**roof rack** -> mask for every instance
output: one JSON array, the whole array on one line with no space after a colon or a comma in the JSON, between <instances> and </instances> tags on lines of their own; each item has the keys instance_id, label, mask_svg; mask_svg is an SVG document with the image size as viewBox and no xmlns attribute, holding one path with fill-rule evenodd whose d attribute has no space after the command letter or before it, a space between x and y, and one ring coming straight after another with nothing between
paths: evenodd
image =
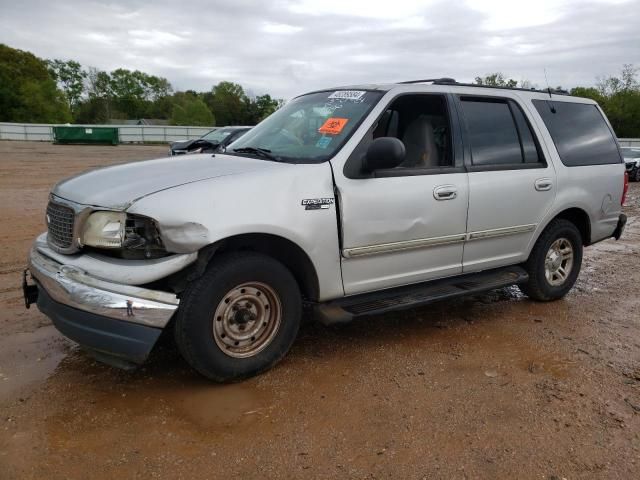
<instances>
[{"instance_id":1,"label":"roof rack","mask_svg":"<svg viewBox=\"0 0 640 480\"><path fill-rule=\"evenodd\" d=\"M570 95L569 91L562 89L554 89L550 88L544 89L513 87L500 86L477 84L471 83L457 82L455 79L447 77L439 78L396 82L399 84L407 84L426 83L430 82L434 85L448 85L463 86L496 89L504 89L552 94L563 95Z\"/></svg>"},{"instance_id":2,"label":"roof rack","mask_svg":"<svg viewBox=\"0 0 640 480\"><path fill-rule=\"evenodd\" d=\"M455 84L457 83L455 79L447 77L441 77L443 78L426 79L418 80L414 80L398 82L396 83L401 84L407 84L424 83L431 82L435 84L435 83L446 84Z\"/></svg>"}]
</instances>

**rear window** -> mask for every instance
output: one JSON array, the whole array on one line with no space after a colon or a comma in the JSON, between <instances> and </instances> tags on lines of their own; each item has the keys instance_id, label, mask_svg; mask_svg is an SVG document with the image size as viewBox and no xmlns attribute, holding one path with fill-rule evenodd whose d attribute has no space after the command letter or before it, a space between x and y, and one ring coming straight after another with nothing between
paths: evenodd
<instances>
[{"instance_id":1,"label":"rear window","mask_svg":"<svg viewBox=\"0 0 640 480\"><path fill-rule=\"evenodd\" d=\"M533 100L533 104L541 116L553 140L561 160L565 166L582 166L621 163L621 159L615 139L611 131L596 105L544 100Z\"/></svg>"}]
</instances>

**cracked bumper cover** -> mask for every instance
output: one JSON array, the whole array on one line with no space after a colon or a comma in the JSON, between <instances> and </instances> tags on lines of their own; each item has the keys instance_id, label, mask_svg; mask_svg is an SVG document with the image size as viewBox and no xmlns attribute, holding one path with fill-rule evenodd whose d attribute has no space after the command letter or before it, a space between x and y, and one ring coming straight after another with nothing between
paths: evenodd
<instances>
[{"instance_id":1,"label":"cracked bumper cover","mask_svg":"<svg viewBox=\"0 0 640 480\"><path fill-rule=\"evenodd\" d=\"M30 252L28 269L38 289L36 306L51 319L57 329L67 337L93 352L98 359L120 367L143 363L179 305L179 300L171 293L105 281L92 276L75 266L65 265L46 255L46 249L38 248L37 242Z\"/></svg>"}]
</instances>

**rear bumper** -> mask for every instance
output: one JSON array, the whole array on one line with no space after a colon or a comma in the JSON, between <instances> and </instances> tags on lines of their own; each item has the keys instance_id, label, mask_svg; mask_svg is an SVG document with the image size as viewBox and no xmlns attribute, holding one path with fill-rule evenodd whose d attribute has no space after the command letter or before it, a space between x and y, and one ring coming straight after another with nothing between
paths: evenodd
<instances>
[{"instance_id":1,"label":"rear bumper","mask_svg":"<svg viewBox=\"0 0 640 480\"><path fill-rule=\"evenodd\" d=\"M623 232L626 225L627 219L627 218L625 214L620 214L617 226L612 236L617 240L619 240L622 235Z\"/></svg>"}]
</instances>

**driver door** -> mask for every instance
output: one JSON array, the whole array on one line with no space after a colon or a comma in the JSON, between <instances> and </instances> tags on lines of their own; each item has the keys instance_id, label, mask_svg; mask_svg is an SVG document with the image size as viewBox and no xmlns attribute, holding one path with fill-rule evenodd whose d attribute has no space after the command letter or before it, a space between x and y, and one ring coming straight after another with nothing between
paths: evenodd
<instances>
[{"instance_id":1,"label":"driver door","mask_svg":"<svg viewBox=\"0 0 640 480\"><path fill-rule=\"evenodd\" d=\"M468 201L468 184L467 175L463 167L462 150L458 135L453 129L449 96L437 94L409 94L395 98L352 154L342 172L334 171L337 188L342 231L341 259L344 290L348 295L405 285L462 273L463 246L465 242ZM407 155L402 163L395 168L363 174L359 165L369 143L378 136L390 136L398 138L405 144Z\"/></svg>"}]
</instances>

